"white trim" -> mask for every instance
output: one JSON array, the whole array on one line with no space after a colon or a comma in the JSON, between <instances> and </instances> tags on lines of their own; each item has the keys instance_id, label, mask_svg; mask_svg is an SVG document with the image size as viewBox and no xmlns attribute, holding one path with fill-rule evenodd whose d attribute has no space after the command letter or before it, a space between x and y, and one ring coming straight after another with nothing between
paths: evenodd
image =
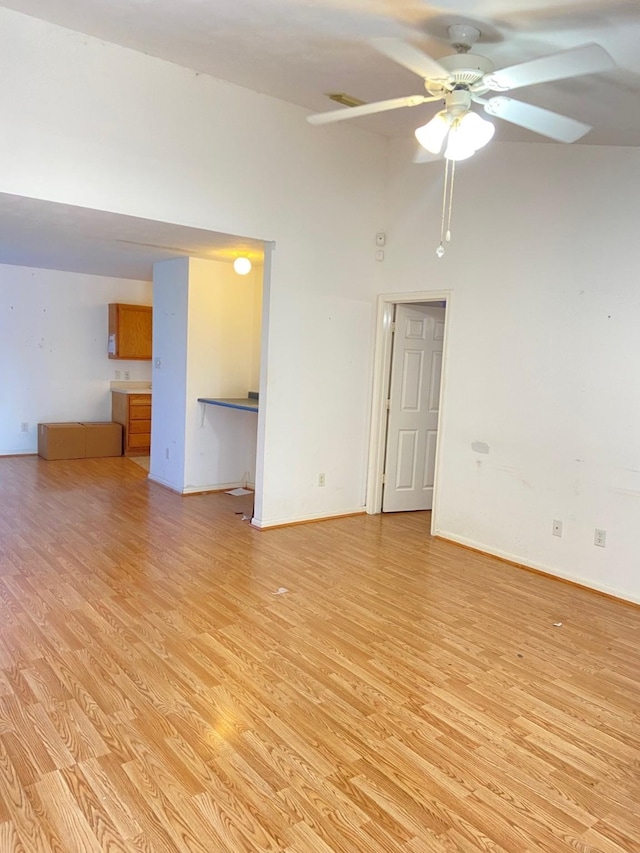
<instances>
[{"instance_id":1,"label":"white trim","mask_svg":"<svg viewBox=\"0 0 640 853\"><path fill-rule=\"evenodd\" d=\"M270 519L266 522L260 521L254 517L250 523L255 527L261 529L268 529L271 527L275 527L305 522L320 521L324 519L331 519L358 515L362 515L366 509L362 506L349 509L334 510L323 513L315 513L285 517L278 519Z\"/></svg>"},{"instance_id":2,"label":"white trim","mask_svg":"<svg viewBox=\"0 0 640 853\"><path fill-rule=\"evenodd\" d=\"M440 402L440 412L436 453L431 532L436 530L437 514L438 484L441 461L441 437L445 428L446 388L448 355L448 332L452 298L451 290L378 294L377 302L377 316L374 355L374 365L368 471L365 509L368 514L379 514L382 508L382 479L385 447L386 403L389 385L392 338L392 322L396 303L446 302L446 306Z\"/></svg>"},{"instance_id":3,"label":"white trim","mask_svg":"<svg viewBox=\"0 0 640 853\"><path fill-rule=\"evenodd\" d=\"M631 596L625 591L603 584L596 582L592 579L564 571L557 568L538 563L525 559L520 556L481 543L463 536L440 530L432 531L433 534L444 541L470 548L480 553L506 560L515 565L514 569L520 566L544 573L548 577L567 581L611 596L615 598L635 604L640 604L640 596Z\"/></svg>"},{"instance_id":4,"label":"white trim","mask_svg":"<svg viewBox=\"0 0 640 853\"><path fill-rule=\"evenodd\" d=\"M171 483L156 475L149 473L148 479L171 490L177 494L182 495L219 492L233 489L243 487L253 490L254 486L251 484L247 485L238 482L228 483L210 484L198 486L186 486L182 489L178 489Z\"/></svg>"},{"instance_id":5,"label":"white trim","mask_svg":"<svg viewBox=\"0 0 640 853\"><path fill-rule=\"evenodd\" d=\"M382 476L384 464L385 440L385 431L387 412L386 404L389 386L392 337L392 327L395 304L378 298L372 401L372 407L366 499L366 510L370 515L381 512L382 496Z\"/></svg>"},{"instance_id":6,"label":"white trim","mask_svg":"<svg viewBox=\"0 0 640 853\"><path fill-rule=\"evenodd\" d=\"M185 486L180 493L184 495L232 490L238 488L246 488L254 492L254 486L251 484L237 483L229 483L213 484L198 486Z\"/></svg>"},{"instance_id":7,"label":"white trim","mask_svg":"<svg viewBox=\"0 0 640 853\"><path fill-rule=\"evenodd\" d=\"M265 241L264 245L263 268L262 302L260 372L259 385L259 404L256 443L254 519L259 527L262 516L265 486L264 474L265 462L265 450L267 446L268 371L270 331L271 292L271 285L273 262L273 254L277 245L272 241Z\"/></svg>"}]
</instances>

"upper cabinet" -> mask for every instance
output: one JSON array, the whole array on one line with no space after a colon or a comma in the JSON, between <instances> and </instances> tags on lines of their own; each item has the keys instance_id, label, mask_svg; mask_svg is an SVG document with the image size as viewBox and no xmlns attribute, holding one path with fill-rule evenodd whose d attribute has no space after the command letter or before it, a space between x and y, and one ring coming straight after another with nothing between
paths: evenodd
<instances>
[{"instance_id":1,"label":"upper cabinet","mask_svg":"<svg viewBox=\"0 0 640 853\"><path fill-rule=\"evenodd\" d=\"M108 355L110 359L145 360L152 360L152 306L142 305L114 303L109 305L109 324Z\"/></svg>"}]
</instances>

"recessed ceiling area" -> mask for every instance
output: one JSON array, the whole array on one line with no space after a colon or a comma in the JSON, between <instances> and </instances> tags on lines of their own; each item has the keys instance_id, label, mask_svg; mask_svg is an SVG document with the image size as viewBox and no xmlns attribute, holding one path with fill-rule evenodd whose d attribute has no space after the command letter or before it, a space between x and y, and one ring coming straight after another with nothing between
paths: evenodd
<instances>
[{"instance_id":1,"label":"recessed ceiling area","mask_svg":"<svg viewBox=\"0 0 640 853\"><path fill-rule=\"evenodd\" d=\"M7 194L0 195L0 263L137 280L152 280L153 263L178 257L193 257L232 262L239 255L246 255L256 265L263 263L264 247L263 241L162 222Z\"/></svg>"},{"instance_id":2,"label":"recessed ceiling area","mask_svg":"<svg viewBox=\"0 0 640 853\"><path fill-rule=\"evenodd\" d=\"M594 127L578 144L640 145L640 3L636 0L467 0L439 5L417 0L267 0L217 0L208 3L185 0L0 0L1 6L158 57L319 112L335 106L326 95L337 91L367 102L425 93L420 78L374 51L369 40L379 37L404 38L437 60L452 52L446 29L453 23L470 23L482 32L475 50L500 68L591 42L599 43L611 54L618 67L612 71L532 86L518 91L518 98L584 122ZM352 120L361 127L392 136L408 136L438 110L431 104ZM496 139L511 141L548 141L531 131L498 121Z\"/></svg>"}]
</instances>

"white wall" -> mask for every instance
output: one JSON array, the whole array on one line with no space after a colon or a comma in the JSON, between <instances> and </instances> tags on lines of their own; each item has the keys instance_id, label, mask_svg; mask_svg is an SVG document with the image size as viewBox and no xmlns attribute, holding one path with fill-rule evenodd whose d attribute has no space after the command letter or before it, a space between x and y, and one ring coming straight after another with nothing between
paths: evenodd
<instances>
[{"instance_id":1,"label":"white wall","mask_svg":"<svg viewBox=\"0 0 640 853\"><path fill-rule=\"evenodd\" d=\"M254 357L259 348L259 330L255 316L261 303L262 271L258 266L245 278L235 274L231 264L192 258L183 258L156 264L154 268L154 349L151 478L181 493L215 490L255 481L257 416L253 413L227 410L198 403L198 397L246 397L248 390L257 390L259 366Z\"/></svg>"},{"instance_id":2,"label":"white wall","mask_svg":"<svg viewBox=\"0 0 640 853\"><path fill-rule=\"evenodd\" d=\"M264 433L267 444L263 458L264 493L257 522L263 525L362 509L364 500L371 377L372 295L379 288L382 265L375 262L374 234L383 227L386 140L354 127L309 127L303 109L1 8L0 13L0 76L8 83L0 89L4 133L0 135L1 191L276 241L269 303L270 335L262 354L270 391ZM316 475L326 473L326 487L318 488Z\"/></svg>"},{"instance_id":3,"label":"white wall","mask_svg":"<svg viewBox=\"0 0 640 853\"><path fill-rule=\"evenodd\" d=\"M185 460L185 414L187 398L188 287L189 283L189 258L180 258L155 264L153 272L154 305L153 320L153 361L150 478L181 492L184 482Z\"/></svg>"},{"instance_id":4,"label":"white wall","mask_svg":"<svg viewBox=\"0 0 640 853\"><path fill-rule=\"evenodd\" d=\"M111 396L108 383L115 378L115 370L129 370L131 380L149 380L151 372L150 362L109 360L107 356L108 321L108 303L113 302L152 304L151 283L14 266L0 265L0 362L3 366L3 389L0 398L0 455L37 452L37 423L56 421L111 421ZM23 421L29 424L29 432L20 432Z\"/></svg>"},{"instance_id":5,"label":"white wall","mask_svg":"<svg viewBox=\"0 0 640 853\"><path fill-rule=\"evenodd\" d=\"M640 508L640 398L638 391L640 308L640 242L637 236L637 212L640 193L640 150L540 144L509 146L497 144L459 166L455 193L452 241L442 261L435 256L439 230L442 165L409 166L411 148L400 141L394 145L386 274L388 291L452 289L449 307L445 404L440 433L441 468L439 473L436 524L440 535L640 602L638 515ZM606 549L594 547L594 528L607 529ZM553 518L564 521L563 538L551 536ZM488 445L489 453L474 452L474 441Z\"/></svg>"},{"instance_id":6,"label":"white wall","mask_svg":"<svg viewBox=\"0 0 640 853\"><path fill-rule=\"evenodd\" d=\"M198 397L244 398L250 390L258 390L259 366L254 357L259 350L260 336L256 324L256 313L261 302L262 270L256 267L246 276L237 276L230 264L191 258L189 265L188 352L184 492L213 490L255 481L257 418L255 413L204 405L197 402Z\"/></svg>"}]
</instances>

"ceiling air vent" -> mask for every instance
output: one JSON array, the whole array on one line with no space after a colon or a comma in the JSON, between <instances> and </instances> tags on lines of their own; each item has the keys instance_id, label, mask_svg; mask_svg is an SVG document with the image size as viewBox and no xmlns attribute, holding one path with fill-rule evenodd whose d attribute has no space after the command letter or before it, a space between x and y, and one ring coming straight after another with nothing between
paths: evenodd
<instances>
[{"instance_id":1,"label":"ceiling air vent","mask_svg":"<svg viewBox=\"0 0 640 853\"><path fill-rule=\"evenodd\" d=\"M344 93L326 93L326 96L331 100L344 106L351 107L361 106L367 102Z\"/></svg>"}]
</instances>

